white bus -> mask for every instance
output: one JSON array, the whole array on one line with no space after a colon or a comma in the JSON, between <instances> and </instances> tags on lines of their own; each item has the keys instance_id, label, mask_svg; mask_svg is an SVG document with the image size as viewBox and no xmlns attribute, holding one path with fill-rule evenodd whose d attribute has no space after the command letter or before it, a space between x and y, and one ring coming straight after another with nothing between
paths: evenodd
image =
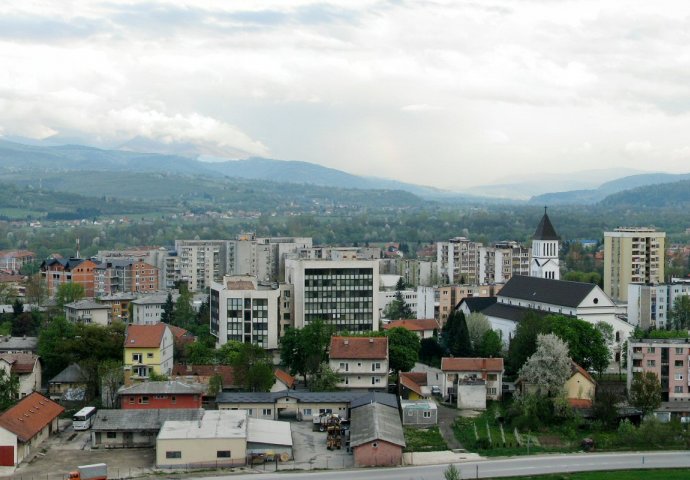
<instances>
[{"instance_id":1,"label":"white bus","mask_svg":"<svg viewBox=\"0 0 690 480\"><path fill-rule=\"evenodd\" d=\"M85 407L78 411L73 417L73 426L74 430L86 430L90 428L95 417L96 411L96 407L88 406L90 407Z\"/></svg>"}]
</instances>

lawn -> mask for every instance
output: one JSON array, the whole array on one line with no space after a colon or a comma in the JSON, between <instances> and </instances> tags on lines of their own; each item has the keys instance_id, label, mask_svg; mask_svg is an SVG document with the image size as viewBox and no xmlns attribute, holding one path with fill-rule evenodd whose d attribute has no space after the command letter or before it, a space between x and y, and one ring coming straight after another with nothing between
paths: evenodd
<instances>
[{"instance_id":1,"label":"lawn","mask_svg":"<svg viewBox=\"0 0 690 480\"><path fill-rule=\"evenodd\" d=\"M418 452L441 451L448 450L448 446L442 437L437 426L426 428L419 428L405 427L404 432L406 444L404 452Z\"/></svg>"},{"instance_id":2,"label":"lawn","mask_svg":"<svg viewBox=\"0 0 690 480\"><path fill-rule=\"evenodd\" d=\"M566 474L556 474L540 476L520 477L524 480L685 480L690 478L690 470L686 469L668 469L664 470L637 470L619 471L597 472L586 472Z\"/></svg>"}]
</instances>

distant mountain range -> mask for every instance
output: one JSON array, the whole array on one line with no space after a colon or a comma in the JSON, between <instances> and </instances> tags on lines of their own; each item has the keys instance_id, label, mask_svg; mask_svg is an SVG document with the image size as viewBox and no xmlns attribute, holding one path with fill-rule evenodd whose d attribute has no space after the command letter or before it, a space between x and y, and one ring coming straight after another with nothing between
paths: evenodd
<instances>
[{"instance_id":1,"label":"distant mountain range","mask_svg":"<svg viewBox=\"0 0 690 480\"><path fill-rule=\"evenodd\" d=\"M102 172L120 173L116 176L121 182L125 173L131 172L173 176L179 192L185 182L199 186L201 177L217 181L223 178L243 179L359 190L381 190L406 192L427 200L460 203L521 203L528 199L528 203L543 205L592 204L607 201L613 202L630 201L626 195L608 197L632 189L690 179L690 174L645 173L641 174L633 170L607 169L536 177L520 182L471 188L461 192L456 192L381 178L358 176L339 170L301 161L289 161L260 158L218 161L202 161L195 158L201 155L212 155L216 152L201 152L192 145L178 145L177 154L167 153L172 147L159 145L137 137L121 146L122 150L103 149L80 145L55 145L45 142L22 143L0 140L0 173L5 181L23 184L36 180L48 182L47 187L66 192L76 181L71 177L75 171L88 172L91 178ZM652 197L663 193L657 188L645 197L650 204L664 204L664 200L654 201ZM163 151L165 153L141 153L132 149L147 149ZM559 192L548 192L548 189L563 189ZM677 199L682 198L683 192L679 190ZM619 177L631 173L637 174Z\"/></svg>"}]
</instances>

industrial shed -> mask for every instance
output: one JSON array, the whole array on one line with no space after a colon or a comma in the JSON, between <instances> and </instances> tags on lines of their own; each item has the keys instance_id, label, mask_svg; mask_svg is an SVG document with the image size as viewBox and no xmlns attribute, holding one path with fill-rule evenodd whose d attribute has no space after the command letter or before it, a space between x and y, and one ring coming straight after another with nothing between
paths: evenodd
<instances>
[{"instance_id":1,"label":"industrial shed","mask_svg":"<svg viewBox=\"0 0 690 480\"><path fill-rule=\"evenodd\" d=\"M403 400L401 401L402 413L402 423L406 426L423 426L436 425L438 422L438 409L436 403L427 399L413 401Z\"/></svg>"},{"instance_id":2,"label":"industrial shed","mask_svg":"<svg viewBox=\"0 0 690 480\"><path fill-rule=\"evenodd\" d=\"M98 410L91 429L92 448L121 448L144 447L154 447L156 443L156 438L163 424L168 420L195 421L204 416L204 411L200 409L159 409L137 410Z\"/></svg>"},{"instance_id":3,"label":"industrial shed","mask_svg":"<svg viewBox=\"0 0 690 480\"><path fill-rule=\"evenodd\" d=\"M371 466L397 466L402 464L402 451L406 444L398 410L380 403L371 403L352 410L350 445L353 451L355 467Z\"/></svg>"},{"instance_id":4,"label":"industrial shed","mask_svg":"<svg viewBox=\"0 0 690 480\"><path fill-rule=\"evenodd\" d=\"M247 440L247 452L248 456L263 454L268 461L276 457L282 461L293 459L291 423L254 418L250 418L248 423Z\"/></svg>"}]
</instances>

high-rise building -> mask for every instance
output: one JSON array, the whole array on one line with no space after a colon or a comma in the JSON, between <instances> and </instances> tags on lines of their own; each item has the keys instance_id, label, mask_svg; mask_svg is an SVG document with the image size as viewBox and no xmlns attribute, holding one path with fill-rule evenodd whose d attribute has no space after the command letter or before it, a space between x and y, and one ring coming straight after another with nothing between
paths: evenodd
<instances>
[{"instance_id":1,"label":"high-rise building","mask_svg":"<svg viewBox=\"0 0 690 480\"><path fill-rule=\"evenodd\" d=\"M437 242L437 257L438 271L443 283L452 284L478 284L481 257L480 253L481 243L473 242L465 237L455 237L446 242Z\"/></svg>"},{"instance_id":2,"label":"high-rise building","mask_svg":"<svg viewBox=\"0 0 690 480\"><path fill-rule=\"evenodd\" d=\"M219 282L228 271L228 240L175 240L175 248L177 255L180 280L186 281L190 292L201 292L214 281Z\"/></svg>"},{"instance_id":3,"label":"high-rise building","mask_svg":"<svg viewBox=\"0 0 690 480\"><path fill-rule=\"evenodd\" d=\"M628 300L628 284L635 283L650 285L664 282L664 254L665 232L658 232L653 228L625 227L618 228L611 232L604 232L604 291L615 300L624 302Z\"/></svg>"},{"instance_id":4,"label":"high-rise building","mask_svg":"<svg viewBox=\"0 0 690 480\"><path fill-rule=\"evenodd\" d=\"M479 251L480 253L479 276L478 284L482 285L489 284L505 283L515 275L530 275L530 249L521 245L518 242L510 241L495 243L492 247L480 247Z\"/></svg>"},{"instance_id":5,"label":"high-rise building","mask_svg":"<svg viewBox=\"0 0 690 480\"><path fill-rule=\"evenodd\" d=\"M547 214L545 206L544 214L533 236L532 243L532 256L530 272L529 276L556 280L560 279L559 255L560 243L560 238L557 234Z\"/></svg>"},{"instance_id":6,"label":"high-rise building","mask_svg":"<svg viewBox=\"0 0 690 480\"><path fill-rule=\"evenodd\" d=\"M379 287L379 260L343 260L288 258L286 262L285 282L293 285L294 327L301 328L311 322L319 319L334 326L339 333L343 331L354 332L375 331L379 329L379 299L377 294Z\"/></svg>"}]
</instances>

